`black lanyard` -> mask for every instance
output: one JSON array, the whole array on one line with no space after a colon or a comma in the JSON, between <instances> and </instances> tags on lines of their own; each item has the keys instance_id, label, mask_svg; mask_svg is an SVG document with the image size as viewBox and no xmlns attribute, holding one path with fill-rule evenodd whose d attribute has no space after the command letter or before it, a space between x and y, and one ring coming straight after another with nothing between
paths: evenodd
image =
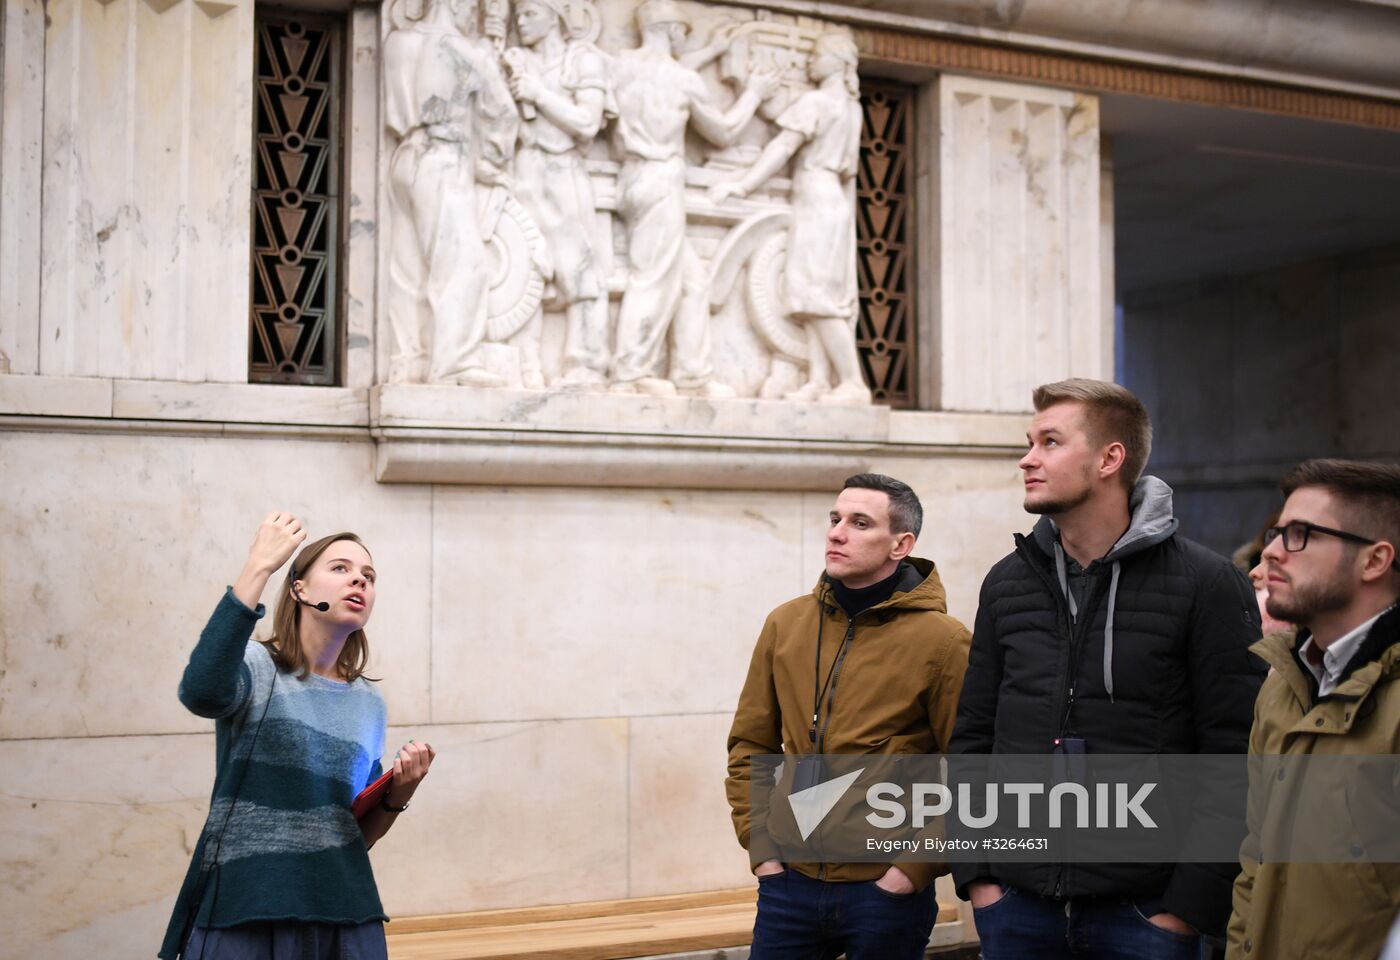
<instances>
[{"instance_id":1,"label":"black lanyard","mask_svg":"<svg viewBox=\"0 0 1400 960\"><path fill-rule=\"evenodd\" d=\"M814 666L814 689L813 714L809 734L809 740L815 744L817 739L817 727L821 700L831 682L837 663L840 658L838 654L828 671L825 682L818 686L818 682L820 678L820 661L824 623L827 607L824 592L819 601L818 611L819 621ZM849 619L853 623L854 617Z\"/></svg>"}]
</instances>

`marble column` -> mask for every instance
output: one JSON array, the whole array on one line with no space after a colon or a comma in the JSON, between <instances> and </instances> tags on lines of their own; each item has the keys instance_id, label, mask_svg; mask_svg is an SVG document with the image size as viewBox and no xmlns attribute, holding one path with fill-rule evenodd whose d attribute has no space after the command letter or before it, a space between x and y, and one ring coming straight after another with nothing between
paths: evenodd
<instances>
[{"instance_id":1,"label":"marble column","mask_svg":"<svg viewBox=\"0 0 1400 960\"><path fill-rule=\"evenodd\" d=\"M930 132L919 178L922 235L928 252L920 278L930 324L922 370L933 407L943 410L1013 412L1030 410L1033 386L1076 375L1112 379L1113 368L1110 260L1104 256L1098 106L1096 97L1068 91L945 75L931 85L921 103L921 128Z\"/></svg>"},{"instance_id":2,"label":"marble column","mask_svg":"<svg viewBox=\"0 0 1400 960\"><path fill-rule=\"evenodd\" d=\"M44 54L40 343L38 373L53 375L231 382L246 381L251 159L253 20L253 0L49 0Z\"/></svg>"},{"instance_id":3,"label":"marble column","mask_svg":"<svg viewBox=\"0 0 1400 960\"><path fill-rule=\"evenodd\" d=\"M4 4L0 36L3 40L0 113L0 373L35 373L38 365L39 339L39 202L42 141L44 40L44 5L42 0L12 0Z\"/></svg>"}]
</instances>

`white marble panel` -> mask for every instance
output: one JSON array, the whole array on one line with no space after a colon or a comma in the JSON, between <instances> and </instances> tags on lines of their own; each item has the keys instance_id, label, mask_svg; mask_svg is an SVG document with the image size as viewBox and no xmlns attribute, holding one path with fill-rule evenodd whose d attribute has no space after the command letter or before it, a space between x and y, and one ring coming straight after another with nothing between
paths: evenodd
<instances>
[{"instance_id":1,"label":"white marble panel","mask_svg":"<svg viewBox=\"0 0 1400 960\"><path fill-rule=\"evenodd\" d=\"M13 0L4 5L0 33L4 47L0 55L4 73L0 81L0 217L0 359L0 373L33 374L38 370L40 288L39 283L40 248L35 238L39 236L42 170L45 9L42 0Z\"/></svg>"},{"instance_id":2,"label":"white marble panel","mask_svg":"<svg viewBox=\"0 0 1400 960\"><path fill-rule=\"evenodd\" d=\"M379 108L380 29L379 10L366 4L351 7L349 37L350 59L345 88L348 107L346 149L349 156L346 242L344 264L346 351L344 384L356 388L369 387L375 380L376 359L374 322L377 296L378 219L378 151L381 138Z\"/></svg>"},{"instance_id":3,"label":"white marble panel","mask_svg":"<svg viewBox=\"0 0 1400 960\"><path fill-rule=\"evenodd\" d=\"M509 724L456 725L390 729L390 745L412 738L429 742L437 753L431 773L412 801L412 809L373 850L372 859L382 900L391 917L620 898L627 896L628 790L628 720L599 720Z\"/></svg>"},{"instance_id":4,"label":"white marble panel","mask_svg":"<svg viewBox=\"0 0 1400 960\"><path fill-rule=\"evenodd\" d=\"M642 897L738 887L754 883L747 857L734 834L725 793L727 754L726 743L733 711L721 713L631 719L629 760L629 897Z\"/></svg>"},{"instance_id":5,"label":"white marble panel","mask_svg":"<svg viewBox=\"0 0 1400 960\"><path fill-rule=\"evenodd\" d=\"M213 735L0 741L0 767L6 771L6 787L0 794L0 915L6 916L6 938L0 953L12 958L151 957L157 948L207 811L214 766ZM129 698L141 688L127 683L123 694Z\"/></svg>"},{"instance_id":6,"label":"white marble panel","mask_svg":"<svg viewBox=\"0 0 1400 960\"><path fill-rule=\"evenodd\" d=\"M1017 411L1028 409L1034 385L1072 375L1112 377L1112 355L1105 348L1102 271L1097 99L1065 91L946 75L935 81L938 146L935 170L921 176L923 194L936 193L939 281L924 285L933 300L935 408L954 410Z\"/></svg>"},{"instance_id":7,"label":"white marble panel","mask_svg":"<svg viewBox=\"0 0 1400 960\"><path fill-rule=\"evenodd\" d=\"M190 7L186 83L189 88L188 142L178 163L185 191L187 230L182 240L182 282L187 292L183 311L163 317L164 329L177 340L175 380L245 383L248 375L248 315L250 284L253 83L229 81L231 77L251 77L254 54L254 0L194 0L180 5ZM158 164L147 173L152 178L163 176Z\"/></svg>"},{"instance_id":8,"label":"white marble panel","mask_svg":"<svg viewBox=\"0 0 1400 960\"><path fill-rule=\"evenodd\" d=\"M126 190L108 189L109 196L89 194L98 185L87 181L87 168L92 161L86 130L122 130L123 103L109 105L110 118L96 118L92 125L74 124L79 102L91 102L94 87L104 91L125 90L119 70L126 58L121 28L127 12L126 3L111 7L74 0L46 4L45 69L43 76L43 205L41 283L42 288L40 373L58 375L96 375L100 372L97 305L104 297L101 278L91 277L99 246L110 242L117 227L114 215ZM101 29L103 21L113 22L94 48L90 34ZM110 161L105 170L125 169L125 165ZM109 150L105 160L114 160L120 154ZM106 231L100 242L97 232Z\"/></svg>"},{"instance_id":9,"label":"white marble panel","mask_svg":"<svg viewBox=\"0 0 1400 960\"><path fill-rule=\"evenodd\" d=\"M0 678L0 738L102 735L202 731L208 723L185 712L174 695L188 655L223 588L238 575L257 524L269 510L286 509L302 517L313 537L349 528L365 537L381 574L380 596L370 629L370 676L381 677L392 721L423 721L428 717L430 490L381 486L372 479L370 444L100 435L9 433L0 446L0 527L11 535L0 571L0 594L7 598L0 636L5 672ZM133 685L150 693L133 700Z\"/></svg>"},{"instance_id":10,"label":"white marble panel","mask_svg":"<svg viewBox=\"0 0 1400 960\"><path fill-rule=\"evenodd\" d=\"M120 136L130 139L127 201L139 217L139 229L130 242L127 267L131 272L119 314L124 358L106 371L109 375L143 379L175 379L179 370L178 353L189 310L183 265L187 232L184 220L189 188L182 150L186 130L208 108L203 103L191 103L185 54L194 6L191 2L175 4L131 2L133 54L123 90L128 93L131 113ZM200 304L202 315L221 315L212 303ZM93 105L81 103L78 123L84 123Z\"/></svg>"},{"instance_id":11,"label":"white marble panel","mask_svg":"<svg viewBox=\"0 0 1400 960\"><path fill-rule=\"evenodd\" d=\"M732 709L759 629L769 609L803 591L799 497L791 494L702 493L671 491L439 488L435 491L433 547L433 716L436 723L721 711Z\"/></svg>"},{"instance_id":12,"label":"white marble panel","mask_svg":"<svg viewBox=\"0 0 1400 960\"><path fill-rule=\"evenodd\" d=\"M43 287L41 372L46 374L227 381L246 381L252 83L229 83L229 76L247 76L252 55L253 4L220 2L176 3L116 0L106 3L60 0L47 7L51 22L46 39L41 283Z\"/></svg>"}]
</instances>

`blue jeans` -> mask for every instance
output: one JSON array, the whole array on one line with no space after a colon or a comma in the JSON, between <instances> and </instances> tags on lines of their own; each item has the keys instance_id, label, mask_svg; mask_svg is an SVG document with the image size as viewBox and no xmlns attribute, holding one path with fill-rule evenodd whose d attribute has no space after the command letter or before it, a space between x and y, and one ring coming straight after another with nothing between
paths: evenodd
<instances>
[{"instance_id":1,"label":"blue jeans","mask_svg":"<svg viewBox=\"0 0 1400 960\"><path fill-rule=\"evenodd\" d=\"M1006 887L1003 898L983 908L974 909L974 917L981 942L983 960L1197 960L1202 950L1201 937L1168 931L1149 922L1150 916L1162 912L1160 899L1078 898L1064 901L1040 897Z\"/></svg>"},{"instance_id":2,"label":"blue jeans","mask_svg":"<svg viewBox=\"0 0 1400 960\"><path fill-rule=\"evenodd\" d=\"M789 869L780 874L760 878L758 906L750 960L834 960L844 952L848 960L922 960L938 910L933 885L909 895L899 896L883 891L872 882L823 882Z\"/></svg>"}]
</instances>

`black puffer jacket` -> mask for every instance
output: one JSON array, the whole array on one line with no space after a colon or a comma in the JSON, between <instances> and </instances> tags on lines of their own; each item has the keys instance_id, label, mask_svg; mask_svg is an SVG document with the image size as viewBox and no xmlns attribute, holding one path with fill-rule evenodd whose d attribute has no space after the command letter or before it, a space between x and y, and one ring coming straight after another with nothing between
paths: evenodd
<instances>
[{"instance_id":1,"label":"black puffer jacket","mask_svg":"<svg viewBox=\"0 0 1400 960\"><path fill-rule=\"evenodd\" d=\"M1266 668L1247 648L1262 635L1256 601L1247 579L1224 558L1176 534L1169 487L1157 478L1144 477L1133 492L1131 527L1107 555L1089 565L1083 608L1072 618L1065 585L1064 557L1053 522L1042 516L1031 537L1016 536L1016 550L994 566L984 580L951 749L952 754L1051 753L1056 736L1081 736L1091 753L1246 753L1255 699ZM1163 908L1208 934L1223 935L1237 864L1150 864L962 863L952 870L962 896L971 881L989 878L1041 896L1163 897Z\"/></svg>"}]
</instances>

